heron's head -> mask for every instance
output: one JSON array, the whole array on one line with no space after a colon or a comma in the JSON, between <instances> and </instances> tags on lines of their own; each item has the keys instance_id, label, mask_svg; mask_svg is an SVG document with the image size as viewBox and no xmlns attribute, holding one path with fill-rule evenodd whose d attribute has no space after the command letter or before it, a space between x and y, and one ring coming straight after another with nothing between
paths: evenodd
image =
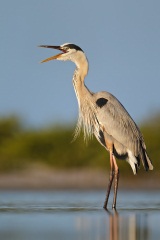
<instances>
[{"instance_id":1,"label":"heron's head","mask_svg":"<svg viewBox=\"0 0 160 240\"><path fill-rule=\"evenodd\" d=\"M41 61L41 63L47 62L51 60L60 60L65 61L69 60L75 63L79 68L83 66L87 65L87 72L88 70L88 62L84 52L83 51L80 47L74 44L70 43L66 43L59 46L43 45L38 46L41 47L55 49L59 50L62 52L58 54Z\"/></svg>"}]
</instances>

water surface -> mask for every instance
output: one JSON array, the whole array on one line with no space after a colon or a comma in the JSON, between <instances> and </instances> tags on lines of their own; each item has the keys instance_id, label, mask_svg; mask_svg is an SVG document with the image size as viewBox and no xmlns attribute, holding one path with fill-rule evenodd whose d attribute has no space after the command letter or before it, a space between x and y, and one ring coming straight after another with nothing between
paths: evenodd
<instances>
[{"instance_id":1,"label":"water surface","mask_svg":"<svg viewBox=\"0 0 160 240\"><path fill-rule=\"evenodd\" d=\"M106 211L102 208L105 196L105 191L21 191L0 191L0 239L12 240L25 239L40 239L55 239L62 240L60 239L70 240L74 239L79 240L84 239L99 240L103 239L118 240L128 240L143 239L147 240L152 239L159 239L160 233L160 191L119 191L118 195L117 212L116 212L111 209L112 201L112 194L108 205L110 210Z\"/></svg>"}]
</instances>

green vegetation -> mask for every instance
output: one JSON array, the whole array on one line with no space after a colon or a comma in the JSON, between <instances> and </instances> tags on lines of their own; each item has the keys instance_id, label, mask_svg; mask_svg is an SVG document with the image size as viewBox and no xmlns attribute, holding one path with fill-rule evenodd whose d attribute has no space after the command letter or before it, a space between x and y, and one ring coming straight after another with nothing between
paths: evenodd
<instances>
[{"instance_id":1,"label":"green vegetation","mask_svg":"<svg viewBox=\"0 0 160 240\"><path fill-rule=\"evenodd\" d=\"M94 138L85 145L82 134L76 141L72 142L74 128L67 126L57 126L36 130L31 129L27 130L23 128L19 119L15 117L10 117L8 118L4 118L0 120L0 170L1 172L5 171L20 170L31 166L35 164L41 164L56 168L80 168L84 167L109 169L109 155L101 145ZM159 161L160 155L160 116L158 116L142 126L141 127L145 140L149 154L153 160L153 162L155 169L160 169ZM121 161L118 162L122 173L129 168L128 164ZM130 174L131 170L128 171Z\"/></svg>"}]
</instances>

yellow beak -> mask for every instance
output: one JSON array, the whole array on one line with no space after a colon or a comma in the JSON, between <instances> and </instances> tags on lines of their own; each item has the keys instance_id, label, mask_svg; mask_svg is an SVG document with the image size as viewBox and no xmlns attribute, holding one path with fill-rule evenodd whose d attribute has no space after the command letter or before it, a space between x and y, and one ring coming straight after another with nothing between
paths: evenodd
<instances>
[{"instance_id":1,"label":"yellow beak","mask_svg":"<svg viewBox=\"0 0 160 240\"><path fill-rule=\"evenodd\" d=\"M59 53L61 54L58 54L54 56L48 57L50 58L45 59L40 62L41 63L47 62L51 60L58 59L58 57L59 57L64 53ZM55 46L45 45L41 45L37 47L51 48L55 49L62 50L60 46Z\"/></svg>"}]
</instances>

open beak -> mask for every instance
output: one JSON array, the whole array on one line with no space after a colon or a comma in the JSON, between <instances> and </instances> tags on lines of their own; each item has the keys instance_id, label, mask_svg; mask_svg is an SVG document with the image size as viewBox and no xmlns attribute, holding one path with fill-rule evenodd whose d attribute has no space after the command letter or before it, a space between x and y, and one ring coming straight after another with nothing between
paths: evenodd
<instances>
[{"instance_id":1,"label":"open beak","mask_svg":"<svg viewBox=\"0 0 160 240\"><path fill-rule=\"evenodd\" d=\"M59 46L55 46L45 45L39 45L41 46L37 46L40 47L49 48L61 50L63 52L61 53L56 55L43 60L39 63L42 63L47 62L51 60L57 59L64 53L66 52Z\"/></svg>"}]
</instances>

